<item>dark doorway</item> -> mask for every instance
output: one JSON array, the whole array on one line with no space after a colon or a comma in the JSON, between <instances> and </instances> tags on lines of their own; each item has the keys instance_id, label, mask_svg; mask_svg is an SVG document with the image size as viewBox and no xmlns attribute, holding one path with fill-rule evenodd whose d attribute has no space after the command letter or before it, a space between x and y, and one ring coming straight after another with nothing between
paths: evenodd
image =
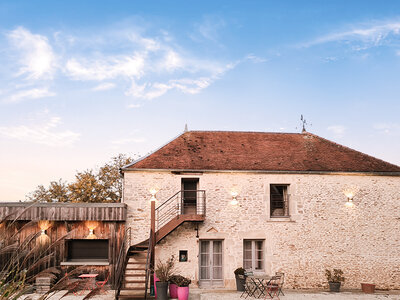
<instances>
[{"instance_id":1,"label":"dark doorway","mask_svg":"<svg viewBox=\"0 0 400 300\"><path fill-rule=\"evenodd\" d=\"M199 180L198 178L182 178L182 213L185 214L196 214L197 198L197 192L198 188Z\"/></svg>"}]
</instances>

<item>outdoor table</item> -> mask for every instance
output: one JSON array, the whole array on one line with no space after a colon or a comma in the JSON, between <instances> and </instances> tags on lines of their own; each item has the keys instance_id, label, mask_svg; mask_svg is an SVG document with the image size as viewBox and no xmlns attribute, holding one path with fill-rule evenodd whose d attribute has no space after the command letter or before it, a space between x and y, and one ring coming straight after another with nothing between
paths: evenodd
<instances>
[{"instance_id":1,"label":"outdoor table","mask_svg":"<svg viewBox=\"0 0 400 300\"><path fill-rule=\"evenodd\" d=\"M274 276L264 275L251 275L253 276L248 276L252 281L254 285L254 290L252 291L250 296L253 296L257 298L261 298L264 294L265 297L265 292L267 291L267 287L271 280L274 279Z\"/></svg>"},{"instance_id":2,"label":"outdoor table","mask_svg":"<svg viewBox=\"0 0 400 300\"><path fill-rule=\"evenodd\" d=\"M85 290L90 291L92 291L95 286L95 278L100 274L82 274L78 276L79 278L84 279L82 280L88 279L88 280L82 290L82 293L86 292L85 291Z\"/></svg>"}]
</instances>

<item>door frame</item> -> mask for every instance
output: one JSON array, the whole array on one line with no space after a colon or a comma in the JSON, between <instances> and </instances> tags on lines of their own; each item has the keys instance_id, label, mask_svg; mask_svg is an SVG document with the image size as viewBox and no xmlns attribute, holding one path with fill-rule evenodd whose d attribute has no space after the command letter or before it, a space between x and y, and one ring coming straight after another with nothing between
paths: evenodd
<instances>
[{"instance_id":1,"label":"door frame","mask_svg":"<svg viewBox=\"0 0 400 300\"><path fill-rule=\"evenodd\" d=\"M210 288L213 287L223 287L225 286L224 281L224 261L225 257L224 252L224 239L200 239L199 242L199 250L198 261L199 283L199 287L203 288L204 287ZM217 280L207 279L209 280L202 280L201 277L201 243L206 241L211 242L209 250L210 249L212 249L213 243L214 241L218 241L221 242L221 253L222 259L221 274L222 278ZM210 251L209 255L214 255ZM210 269L212 269L212 266L209 266Z\"/></svg>"}]
</instances>

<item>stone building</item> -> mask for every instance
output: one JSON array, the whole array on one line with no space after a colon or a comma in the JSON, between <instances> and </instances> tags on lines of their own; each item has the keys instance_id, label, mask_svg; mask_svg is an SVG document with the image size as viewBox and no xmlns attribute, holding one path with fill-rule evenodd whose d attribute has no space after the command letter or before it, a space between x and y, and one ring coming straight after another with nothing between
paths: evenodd
<instances>
[{"instance_id":1,"label":"stone building","mask_svg":"<svg viewBox=\"0 0 400 300\"><path fill-rule=\"evenodd\" d=\"M148 239L150 227L150 190L156 196L156 259L165 260L174 254L176 260L176 272L191 278L193 283L201 287L234 288L234 270L242 266L255 272L274 274L277 270L285 273L285 286L296 288L321 288L326 286L325 268L341 268L346 278L344 288L359 288L361 282L375 283L377 288L400 289L400 167L340 145L310 133L282 133L189 131L184 133L151 154L123 168L124 186L123 202L127 204L128 209L126 225L132 229L132 246Z\"/></svg>"}]
</instances>

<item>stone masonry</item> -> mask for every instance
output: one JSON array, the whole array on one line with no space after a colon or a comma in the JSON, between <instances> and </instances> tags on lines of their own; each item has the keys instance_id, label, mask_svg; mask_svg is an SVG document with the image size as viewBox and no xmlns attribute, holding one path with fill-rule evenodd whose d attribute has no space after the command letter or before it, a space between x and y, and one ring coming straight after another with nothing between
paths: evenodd
<instances>
[{"instance_id":1,"label":"stone masonry","mask_svg":"<svg viewBox=\"0 0 400 300\"><path fill-rule=\"evenodd\" d=\"M199 189L206 190L206 220L199 225L199 238L196 238L196 225L188 222L180 226L157 245L156 259L165 260L174 254L177 259L179 250L188 250L188 262L176 262L176 273L189 277L197 285L199 278L199 239L223 239L223 275L225 288L235 288L234 269L243 266L243 239L264 239L264 273L273 274L277 271L285 272L285 286L291 288L325 288L327 284L324 274L326 268L341 268L346 278L343 288L360 288L360 282L375 283L378 289L400 289L400 176L377 176L346 174L281 174L241 172L206 172L202 174L182 175L175 175L167 171L126 171L124 175L124 201L128 206L127 226L132 227L132 245L148 238L150 225L150 188L158 189L157 197L157 206L181 189L181 178L199 178ZM289 202L290 218L269 218L269 190L270 184L289 184L290 201ZM344 189L351 189L355 194L353 207L345 207L346 199ZM238 191L238 205L233 207L230 203L232 190Z\"/></svg>"}]
</instances>

